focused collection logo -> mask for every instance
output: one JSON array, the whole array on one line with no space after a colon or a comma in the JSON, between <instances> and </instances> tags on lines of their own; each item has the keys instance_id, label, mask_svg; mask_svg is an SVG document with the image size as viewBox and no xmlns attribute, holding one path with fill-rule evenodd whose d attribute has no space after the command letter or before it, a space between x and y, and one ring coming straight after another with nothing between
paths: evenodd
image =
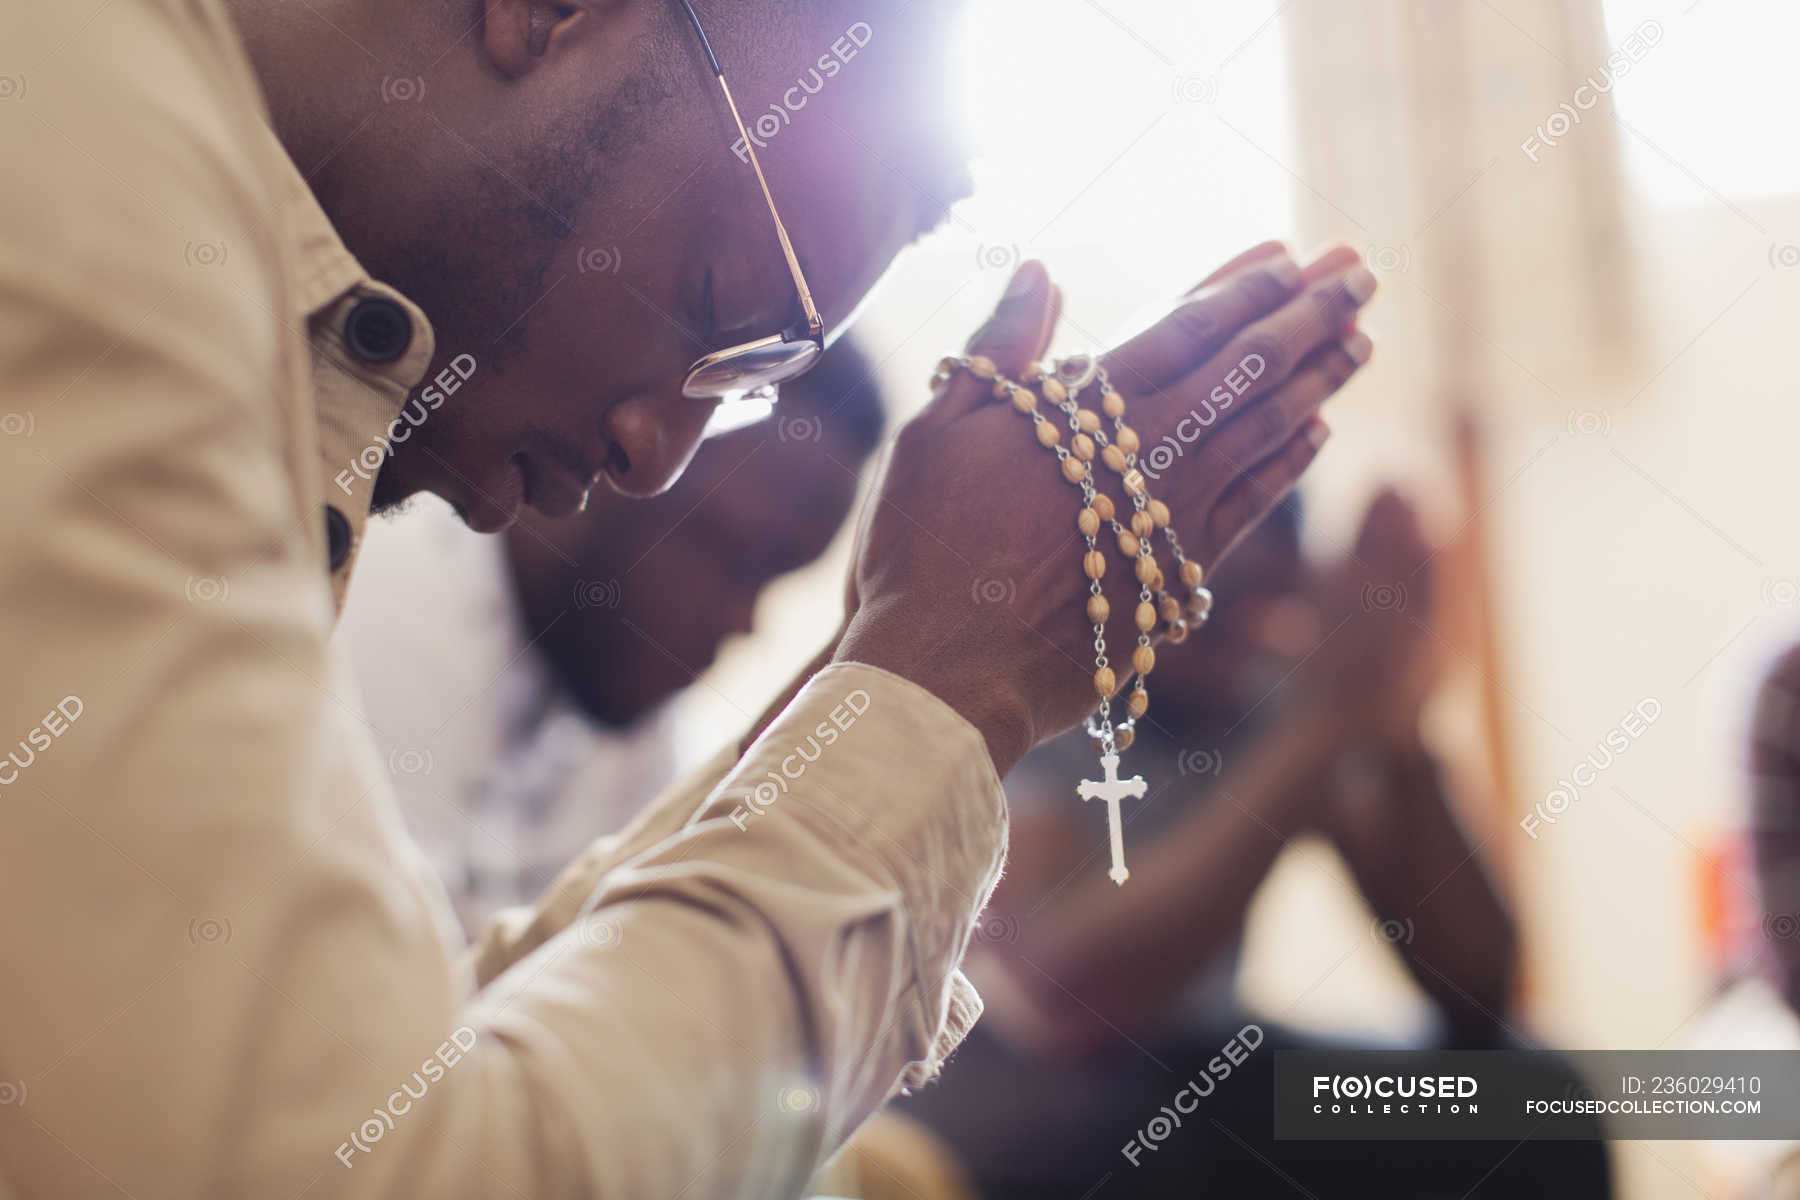
<instances>
[{"instance_id":1,"label":"focused collection logo","mask_svg":"<svg viewBox=\"0 0 1800 1200\"><path fill-rule=\"evenodd\" d=\"M1312 1078L1312 1112L1323 1115L1475 1115L1478 1111L1479 1082L1467 1075L1442 1075L1366 1074L1315 1074Z\"/></svg>"}]
</instances>

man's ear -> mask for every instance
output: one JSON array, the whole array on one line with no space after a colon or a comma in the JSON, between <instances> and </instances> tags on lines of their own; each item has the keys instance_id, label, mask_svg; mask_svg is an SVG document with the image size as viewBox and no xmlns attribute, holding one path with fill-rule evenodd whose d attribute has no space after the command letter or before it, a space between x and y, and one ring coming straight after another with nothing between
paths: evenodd
<instances>
[{"instance_id":1,"label":"man's ear","mask_svg":"<svg viewBox=\"0 0 1800 1200\"><path fill-rule=\"evenodd\" d=\"M592 3L539 0L484 0L483 40L486 52L497 69L508 78L519 78L547 59L552 51L576 40L591 18Z\"/></svg>"}]
</instances>

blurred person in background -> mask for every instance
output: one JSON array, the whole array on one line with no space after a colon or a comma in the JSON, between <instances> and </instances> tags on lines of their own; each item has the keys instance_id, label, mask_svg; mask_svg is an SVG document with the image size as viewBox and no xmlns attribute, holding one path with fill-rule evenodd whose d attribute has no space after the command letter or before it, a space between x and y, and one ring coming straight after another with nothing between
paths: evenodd
<instances>
[{"instance_id":1,"label":"blurred person in background","mask_svg":"<svg viewBox=\"0 0 1800 1200\"><path fill-rule=\"evenodd\" d=\"M1242 1007L1234 990L1247 907L1291 840L1319 835L1340 853L1374 916L1373 938L1392 945L1434 1007L1437 1026L1411 1044L1477 1049L1520 1043L1507 1018L1518 961L1517 930L1493 874L1461 821L1450 773L1425 741L1420 716L1439 675L1438 635L1432 630L1435 555L1409 502L1386 490L1370 504L1348 555L1319 567L1301 555L1299 503L1290 497L1217 574L1215 618L1152 678L1152 706L1132 749L1153 790L1124 807L1133 852L1129 885L1117 888L1103 872L1104 826L1067 784L1093 752L1079 729L1036 750L1005 781L1015 821L1007 872L983 918L971 968L990 1004L987 1019L947 1068L940 1086L899 1104L955 1146L989 1197L1186 1196L1209 1184L1225 1195L1264 1194L1283 1185L1269 1164L1324 1196L1525 1195L1597 1197L1608 1194L1605 1150L1596 1144L1273 1142L1273 1051L1351 1045L1281 1027ZM1120 1147L1250 1024L1249 1055L1170 1137L1128 1162Z\"/></svg>"},{"instance_id":2,"label":"blurred person in background","mask_svg":"<svg viewBox=\"0 0 1800 1200\"><path fill-rule=\"evenodd\" d=\"M1754 922L1757 953L1750 964L1752 974L1772 982L1788 1014L1800 1014L1800 643L1780 651L1765 670L1754 695L1745 765L1748 774L1750 852L1760 919ZM1800 1150L1789 1147L1756 1194L1757 1200L1800 1200ZM1792 1044L1794 1026L1790 1023L1771 1029L1759 1022L1757 1045Z\"/></svg>"},{"instance_id":3,"label":"blurred person in background","mask_svg":"<svg viewBox=\"0 0 1800 1200\"><path fill-rule=\"evenodd\" d=\"M1752 855L1764 917L1762 928L1768 948L1768 971L1790 1008L1800 1013L1800 648L1799 644L1780 654L1769 666L1756 692L1748 757L1750 778Z\"/></svg>"},{"instance_id":4,"label":"blurred person in background","mask_svg":"<svg viewBox=\"0 0 1800 1200\"><path fill-rule=\"evenodd\" d=\"M536 899L583 846L619 829L674 778L673 699L707 669L731 636L751 633L756 601L768 583L822 556L851 511L861 473L881 438L885 414L871 365L852 339L827 351L815 370L782 390L779 417L709 439L669 491L636 504L608 490L594 493L586 511L564 519L526 518L497 539L473 533L445 506L429 500L374 525L338 629L356 663L364 713L388 761L407 825L443 879L464 929L474 932L500 909Z\"/></svg>"}]
</instances>

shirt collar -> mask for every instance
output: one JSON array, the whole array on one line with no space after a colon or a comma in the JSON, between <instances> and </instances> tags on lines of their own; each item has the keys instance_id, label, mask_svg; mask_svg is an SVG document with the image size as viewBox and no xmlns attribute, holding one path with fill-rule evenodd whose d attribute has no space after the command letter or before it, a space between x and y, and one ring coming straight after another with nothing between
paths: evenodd
<instances>
[{"instance_id":1,"label":"shirt collar","mask_svg":"<svg viewBox=\"0 0 1800 1200\"><path fill-rule=\"evenodd\" d=\"M435 334L423 311L397 290L372 278L346 247L291 158L278 144L273 155L283 179L287 236L297 255L292 299L306 332L309 348L324 538L322 544L336 602L341 610L348 581L362 543L377 473L397 441L411 432L401 413L409 394L421 383L435 353Z\"/></svg>"}]
</instances>

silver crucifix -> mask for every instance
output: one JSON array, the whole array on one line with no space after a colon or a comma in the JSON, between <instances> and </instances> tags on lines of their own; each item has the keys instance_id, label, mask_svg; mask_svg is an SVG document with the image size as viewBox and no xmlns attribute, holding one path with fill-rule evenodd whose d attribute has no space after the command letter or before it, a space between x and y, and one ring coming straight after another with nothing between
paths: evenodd
<instances>
[{"instance_id":1,"label":"silver crucifix","mask_svg":"<svg viewBox=\"0 0 1800 1200\"><path fill-rule=\"evenodd\" d=\"M1120 886L1130 877L1124 863L1122 829L1119 804L1126 797L1143 797L1147 786L1140 775L1121 781L1116 774L1120 759L1116 752L1107 752L1101 759L1105 777L1103 781L1081 781L1077 792L1084 801L1099 798L1106 802L1108 810L1112 864L1109 877Z\"/></svg>"}]
</instances>

